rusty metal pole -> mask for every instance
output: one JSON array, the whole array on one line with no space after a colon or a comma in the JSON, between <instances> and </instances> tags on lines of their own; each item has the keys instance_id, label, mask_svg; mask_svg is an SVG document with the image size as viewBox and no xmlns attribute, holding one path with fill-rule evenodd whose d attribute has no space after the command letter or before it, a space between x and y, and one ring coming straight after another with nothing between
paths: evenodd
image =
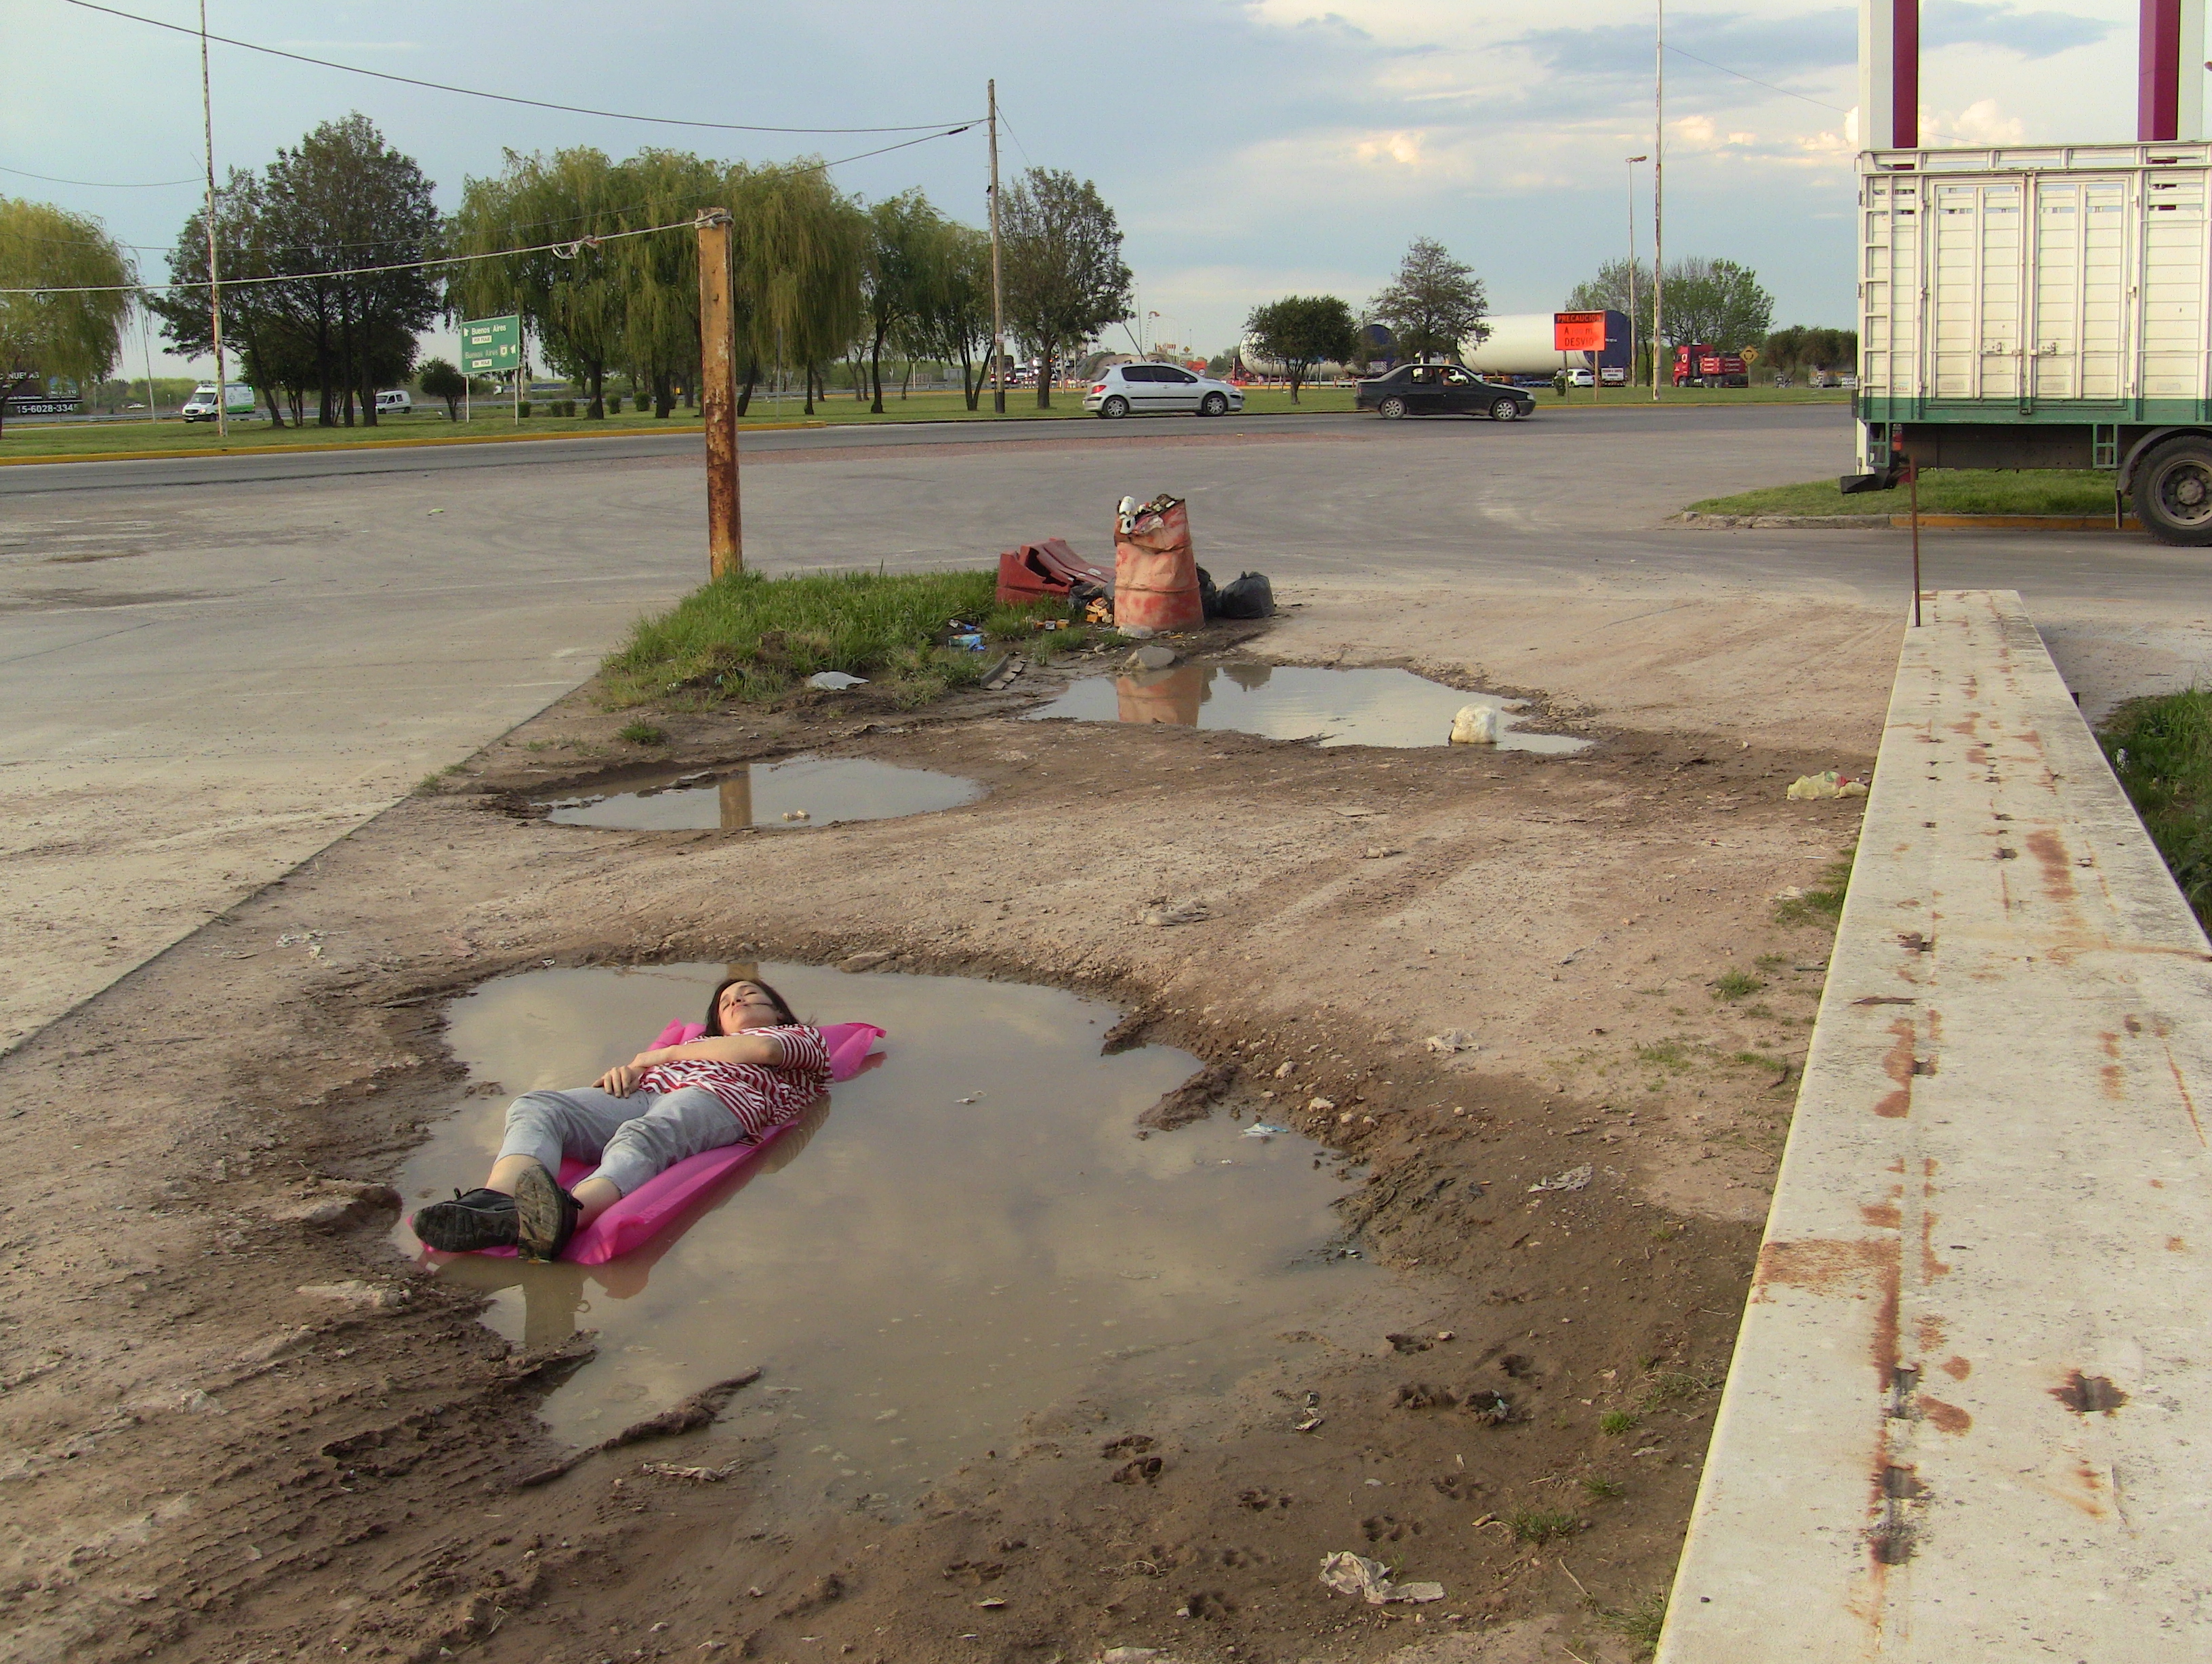
<instances>
[{"instance_id":1,"label":"rusty metal pole","mask_svg":"<svg viewBox=\"0 0 2212 1664\"><path fill-rule=\"evenodd\" d=\"M1922 622L1921 606L1920 521L1917 498L1917 468L1916 460L1907 459L1906 469L1909 490L1911 535L1914 598L1914 628L1920 628Z\"/></svg>"},{"instance_id":2,"label":"rusty metal pole","mask_svg":"<svg viewBox=\"0 0 2212 1664\"><path fill-rule=\"evenodd\" d=\"M743 570L738 445L734 326L732 302L732 215L726 209L702 210L697 219L702 357L701 401L706 448L710 578L719 580Z\"/></svg>"}]
</instances>

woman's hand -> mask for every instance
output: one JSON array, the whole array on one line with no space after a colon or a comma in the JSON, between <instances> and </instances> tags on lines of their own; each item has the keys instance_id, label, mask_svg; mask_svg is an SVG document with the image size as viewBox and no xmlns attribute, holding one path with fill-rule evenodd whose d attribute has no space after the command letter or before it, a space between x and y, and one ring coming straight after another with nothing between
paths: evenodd
<instances>
[{"instance_id":1,"label":"woman's hand","mask_svg":"<svg viewBox=\"0 0 2212 1664\"><path fill-rule=\"evenodd\" d=\"M627 1097L635 1090L638 1082L647 1069L661 1060L659 1053L653 1051L641 1052L628 1064L611 1067L596 1084L598 1089L617 1097Z\"/></svg>"}]
</instances>

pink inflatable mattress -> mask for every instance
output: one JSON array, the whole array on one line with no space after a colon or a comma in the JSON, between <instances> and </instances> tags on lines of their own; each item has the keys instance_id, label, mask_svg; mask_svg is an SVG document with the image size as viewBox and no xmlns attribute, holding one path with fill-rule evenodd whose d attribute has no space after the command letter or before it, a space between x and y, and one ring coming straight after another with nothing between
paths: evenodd
<instances>
[{"instance_id":1,"label":"pink inflatable mattress","mask_svg":"<svg viewBox=\"0 0 2212 1664\"><path fill-rule=\"evenodd\" d=\"M698 1197L760 1154L786 1129L777 1128L757 1144L728 1145L685 1159L659 1174L612 1205L574 1236L560 1257L568 1263L600 1265L645 1245ZM868 1023L823 1024L821 1032L830 1057L833 1081L846 1081L860 1072L871 1050L887 1031ZM672 1023L653 1044L656 1048L688 1042L704 1033L702 1024ZM558 1181L571 1187L591 1172L595 1163L568 1158L562 1163ZM513 1256L512 1248L484 1250L493 1255Z\"/></svg>"}]
</instances>

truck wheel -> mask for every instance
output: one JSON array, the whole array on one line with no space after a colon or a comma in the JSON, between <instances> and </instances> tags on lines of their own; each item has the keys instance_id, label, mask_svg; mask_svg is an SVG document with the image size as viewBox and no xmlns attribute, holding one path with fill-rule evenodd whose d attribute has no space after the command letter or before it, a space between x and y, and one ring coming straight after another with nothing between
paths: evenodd
<instances>
[{"instance_id":1,"label":"truck wheel","mask_svg":"<svg viewBox=\"0 0 2212 1664\"><path fill-rule=\"evenodd\" d=\"M1406 401L1401 397L1392 395L1382 399L1376 407L1379 415L1386 419L1399 419L1406 416L1407 411Z\"/></svg>"},{"instance_id":2,"label":"truck wheel","mask_svg":"<svg viewBox=\"0 0 2212 1664\"><path fill-rule=\"evenodd\" d=\"M2197 435L2174 440L2158 447L2137 469L2133 486L2134 505L2142 525L2156 540L2178 546L2212 545L2212 440Z\"/></svg>"}]
</instances>

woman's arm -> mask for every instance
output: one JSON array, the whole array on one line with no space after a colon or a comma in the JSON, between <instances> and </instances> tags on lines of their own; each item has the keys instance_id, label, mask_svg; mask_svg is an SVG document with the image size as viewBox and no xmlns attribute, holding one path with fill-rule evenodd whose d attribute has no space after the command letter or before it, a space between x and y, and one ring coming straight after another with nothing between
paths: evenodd
<instances>
[{"instance_id":1,"label":"woman's arm","mask_svg":"<svg viewBox=\"0 0 2212 1664\"><path fill-rule=\"evenodd\" d=\"M782 1064L784 1054L781 1040L773 1033L743 1033L733 1035L707 1037L684 1044L640 1053L631 1066L641 1069L658 1064L684 1060L697 1060L775 1066Z\"/></svg>"}]
</instances>

